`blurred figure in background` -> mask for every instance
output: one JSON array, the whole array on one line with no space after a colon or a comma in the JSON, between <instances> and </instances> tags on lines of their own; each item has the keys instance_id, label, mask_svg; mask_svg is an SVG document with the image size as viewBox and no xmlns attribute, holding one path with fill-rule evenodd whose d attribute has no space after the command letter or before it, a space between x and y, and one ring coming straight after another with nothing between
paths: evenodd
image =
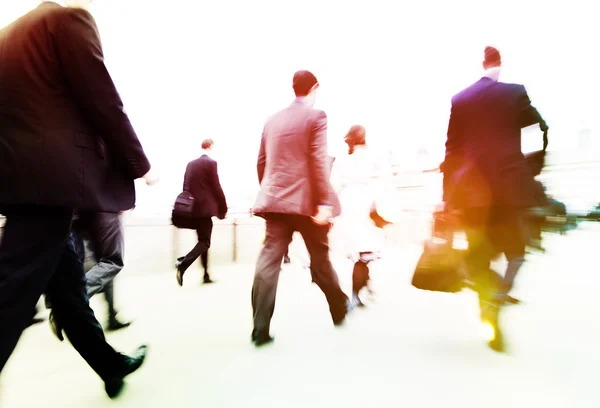
<instances>
[{"instance_id":1,"label":"blurred figure in background","mask_svg":"<svg viewBox=\"0 0 600 408\"><path fill-rule=\"evenodd\" d=\"M157 179L125 111L119 95L104 63L101 43L94 18L86 9L88 1L66 0L68 9L53 2L45 2L0 31L0 213L6 214L6 224L0 248L0 321L3 325L0 340L0 373L15 347L23 330L31 321L36 303L44 291L52 305L55 318L75 348L104 382L107 394L112 398L118 396L123 388L125 377L138 369L145 359L146 346L142 346L131 356L116 352L106 341L102 328L89 305L83 268L70 233L74 209L113 212L128 210L135 205L134 179L143 178L152 185Z\"/></svg>"},{"instance_id":2,"label":"blurred figure in background","mask_svg":"<svg viewBox=\"0 0 600 408\"><path fill-rule=\"evenodd\" d=\"M283 259L295 231L302 235L311 258L311 270L315 282L326 295L333 323L338 326L344 321L348 308L347 297L340 288L336 272L330 262L328 236L331 216L337 216L331 203L330 162L327 153L327 117L324 112L313 108L319 82L310 71L297 71L293 78L293 87L296 97L292 104L269 118L264 125L257 163L258 180L261 188L253 209L255 214L264 218L266 222L266 235L263 247L257 261L252 296L254 327L251 338L256 347L271 342L270 325L275 306L277 286Z\"/></svg>"},{"instance_id":3,"label":"blurred figure in background","mask_svg":"<svg viewBox=\"0 0 600 408\"><path fill-rule=\"evenodd\" d=\"M227 212L227 202L219 180L217 162L211 157L214 143L213 139L207 139L202 142L202 155L188 164L185 172L183 190L190 192L194 199L193 215L197 223L196 233L197 231L198 243L187 255L177 258L176 267L177 272L176 276L178 284L182 286L184 272L200 257L204 272L203 283L213 283L208 272L208 251L210 247L213 224L212 217L216 216L220 219L224 219Z\"/></svg>"},{"instance_id":4,"label":"blurred figure in background","mask_svg":"<svg viewBox=\"0 0 600 408\"><path fill-rule=\"evenodd\" d=\"M72 234L79 257L84 266L84 270L87 269L86 254L91 253L94 264L86 271L87 293L89 299L97 293L104 293L108 308L108 316L106 330L115 331L129 326L131 322L122 322L117 319L117 312L114 305L114 279L124 266L124 235L121 213L104 212L78 211L75 215L72 225ZM62 330L51 311L50 316L50 323L53 331L59 340L64 341ZM46 306L51 310L52 304L46 298Z\"/></svg>"},{"instance_id":5,"label":"blurred figure in background","mask_svg":"<svg viewBox=\"0 0 600 408\"><path fill-rule=\"evenodd\" d=\"M467 267L470 277L475 283L480 296L483 320L494 327L494 335L490 337L490 346L497 351L504 351L503 335L497 323L500 306L515 301L509 295L517 273L524 261L526 239L523 221L524 210L537 205L535 180L521 150L521 129L536 123L546 132L548 127L536 109L532 106L524 86L498 82L502 60L499 51L492 47L486 47L484 54L484 77L453 97L447 136L445 160L442 169L444 173L444 201L448 210L462 210L462 222L469 244ZM503 279L494 273L490 274L490 261L499 253L504 253L508 261L508 266Z\"/></svg>"},{"instance_id":6,"label":"blurred figure in background","mask_svg":"<svg viewBox=\"0 0 600 408\"><path fill-rule=\"evenodd\" d=\"M339 196L343 214L335 220L336 228L340 228L340 234L349 257L354 263L352 278L352 306L365 306L359 297L359 292L364 288L368 288L369 276L369 263L379 258L380 251L384 248L385 238L381 229L376 226L371 217L384 175L381 164L371 153L367 145L365 127L358 125L354 125L349 130L344 139L348 147L348 156L339 159L335 164L332 176L334 187Z\"/></svg>"}]
</instances>

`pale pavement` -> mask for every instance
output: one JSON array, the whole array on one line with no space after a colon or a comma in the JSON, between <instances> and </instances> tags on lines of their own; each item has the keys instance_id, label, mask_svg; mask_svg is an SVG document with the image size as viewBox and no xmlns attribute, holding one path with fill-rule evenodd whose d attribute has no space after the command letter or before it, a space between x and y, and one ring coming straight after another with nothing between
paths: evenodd
<instances>
[{"instance_id":1,"label":"pale pavement","mask_svg":"<svg viewBox=\"0 0 600 408\"><path fill-rule=\"evenodd\" d=\"M104 393L102 383L69 344L54 339L46 322L27 329L2 378L0 402L3 408L40 407L55 408L129 407L133 408L226 407L403 407L518 408L522 407L599 408L600 398L596 390L600 353L598 346L600 331L598 296L600 281L597 264L597 247L600 225L593 224L564 236L547 236L548 255L533 255L521 273L515 293L524 303L506 311L504 319L510 354L502 355L489 350L481 339L475 295L469 292L451 295L418 291L409 286L410 275L421 250L417 245L390 251L373 269L373 287L377 293L366 309L355 311L341 329L332 326L324 297L299 263L283 266L272 332L276 338L274 344L257 350L250 344L251 322L250 291L254 266L250 263L214 267L214 278L219 282L210 286L199 285L200 273L196 265L186 274L183 289L177 286L173 270L123 273L118 280L117 299L124 316L136 319L132 327L106 336L117 349L128 352L143 342L150 345L147 363L127 379L127 387L121 399L112 402ZM345 290L349 290L351 265L343 259L334 260ZM105 315L102 297L96 297L92 303L102 321Z\"/></svg>"}]
</instances>

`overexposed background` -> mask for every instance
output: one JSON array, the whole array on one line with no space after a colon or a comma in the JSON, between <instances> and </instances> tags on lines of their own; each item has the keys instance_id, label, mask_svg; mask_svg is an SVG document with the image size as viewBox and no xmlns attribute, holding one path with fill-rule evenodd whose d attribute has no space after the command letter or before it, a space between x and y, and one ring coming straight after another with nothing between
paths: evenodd
<instances>
[{"instance_id":1,"label":"overexposed background","mask_svg":"<svg viewBox=\"0 0 600 408\"><path fill-rule=\"evenodd\" d=\"M532 100L552 128L550 149L580 160L599 156L596 119L600 113L597 40L600 36L593 0L564 2L536 0L492 2L460 0L419 2L310 0L299 2L276 0L213 2L183 1L95 0L91 8L100 29L107 63L124 101L125 106L154 166L160 171L162 183L151 189L140 183L138 206L134 213L141 215L163 215L169 213L174 196L180 191L185 163L199 154L201 139L209 137L215 139L222 183L232 207L249 208L257 188L255 161L264 118L292 101L291 77L294 71L307 68L315 73L321 84L316 106L328 112L330 150L333 155L346 154L342 136L353 123L366 125L370 143L385 157L405 169L435 167L442 160L451 96L480 77L484 46L493 45L501 49L504 65L501 81L525 83ZM0 0L0 27L37 5L37 0ZM523 149L534 150L541 146L541 135L527 133Z\"/></svg>"}]
</instances>

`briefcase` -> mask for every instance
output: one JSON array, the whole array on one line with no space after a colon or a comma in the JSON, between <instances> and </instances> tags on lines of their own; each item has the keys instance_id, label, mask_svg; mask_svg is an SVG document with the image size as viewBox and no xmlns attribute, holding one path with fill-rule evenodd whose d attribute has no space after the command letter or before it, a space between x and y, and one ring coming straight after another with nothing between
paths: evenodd
<instances>
[{"instance_id":1,"label":"briefcase","mask_svg":"<svg viewBox=\"0 0 600 408\"><path fill-rule=\"evenodd\" d=\"M418 261L412 280L412 285L417 288L423 290L453 293L461 291L465 286L465 280L461 270L466 251L453 248L449 242L444 240L429 240L425 243L423 252Z\"/></svg>"},{"instance_id":2,"label":"briefcase","mask_svg":"<svg viewBox=\"0 0 600 408\"><path fill-rule=\"evenodd\" d=\"M172 224L176 227L182 229L197 229L197 219L194 215L194 206L195 200L192 194L187 191L183 191L176 198L172 212Z\"/></svg>"}]
</instances>

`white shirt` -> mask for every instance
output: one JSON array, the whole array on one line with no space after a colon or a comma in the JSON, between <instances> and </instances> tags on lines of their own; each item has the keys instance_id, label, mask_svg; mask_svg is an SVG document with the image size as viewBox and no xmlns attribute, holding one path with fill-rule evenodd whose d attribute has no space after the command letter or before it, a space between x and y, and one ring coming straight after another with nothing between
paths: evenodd
<instances>
[{"instance_id":1,"label":"white shirt","mask_svg":"<svg viewBox=\"0 0 600 408\"><path fill-rule=\"evenodd\" d=\"M492 67L494 68L490 68L485 71L483 77L486 77L491 79L496 82L498 82L501 69L501 67Z\"/></svg>"}]
</instances>

